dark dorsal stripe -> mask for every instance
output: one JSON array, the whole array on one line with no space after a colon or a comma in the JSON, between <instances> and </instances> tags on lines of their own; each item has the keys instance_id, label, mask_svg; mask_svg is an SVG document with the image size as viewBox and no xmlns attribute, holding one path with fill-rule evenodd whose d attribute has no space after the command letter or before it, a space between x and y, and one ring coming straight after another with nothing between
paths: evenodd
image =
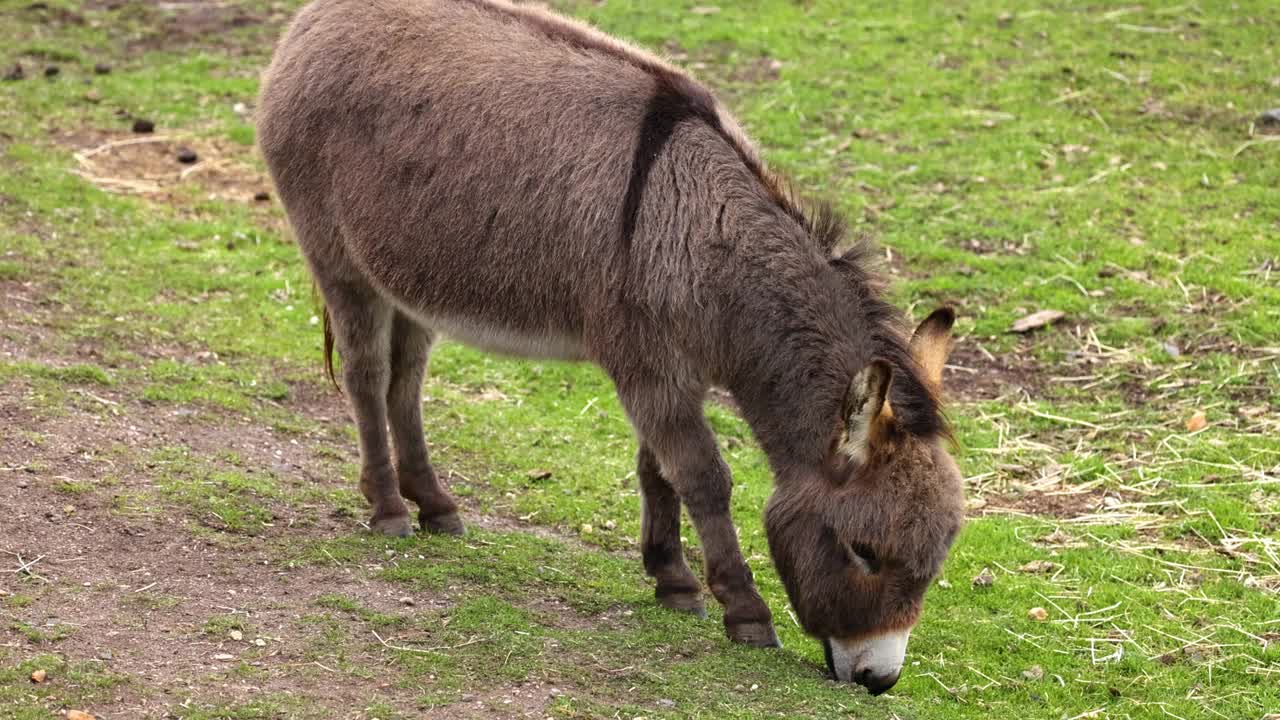
<instances>
[{"instance_id":1,"label":"dark dorsal stripe","mask_svg":"<svg viewBox=\"0 0 1280 720\"><path fill-rule=\"evenodd\" d=\"M749 148L743 147L742 141L726 130L720 120L719 104L709 90L679 70L590 28L549 13L483 0L461 0L523 25L551 39L581 51L597 52L638 68L655 77L656 89L641 124L634 160L624 203L621 237L625 247L630 245L645 185L654 160L659 155L679 123L691 119L703 121L719 133L766 189L780 208L807 228L809 224L797 203L793 201L779 179L769 173Z\"/></svg>"}]
</instances>

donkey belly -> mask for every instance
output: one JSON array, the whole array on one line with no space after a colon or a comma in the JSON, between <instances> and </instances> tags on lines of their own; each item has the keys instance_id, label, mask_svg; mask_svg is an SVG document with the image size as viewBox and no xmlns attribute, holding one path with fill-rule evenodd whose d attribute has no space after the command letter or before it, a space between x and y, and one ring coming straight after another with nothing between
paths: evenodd
<instances>
[{"instance_id":1,"label":"donkey belly","mask_svg":"<svg viewBox=\"0 0 1280 720\"><path fill-rule=\"evenodd\" d=\"M586 359L581 337L560 331L534 331L464 316L439 313L415 313L421 323L432 329L464 344L483 350L512 356L577 361Z\"/></svg>"}]
</instances>

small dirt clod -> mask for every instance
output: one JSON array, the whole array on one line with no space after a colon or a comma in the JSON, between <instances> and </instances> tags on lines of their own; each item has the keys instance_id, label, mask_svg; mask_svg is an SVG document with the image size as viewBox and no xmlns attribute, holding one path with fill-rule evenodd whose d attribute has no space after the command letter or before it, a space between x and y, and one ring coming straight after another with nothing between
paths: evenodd
<instances>
[{"instance_id":1,"label":"small dirt clod","mask_svg":"<svg viewBox=\"0 0 1280 720\"><path fill-rule=\"evenodd\" d=\"M46 682L47 676L47 672L42 669L38 669L31 673L30 678L31 682L38 684Z\"/></svg>"},{"instance_id":2,"label":"small dirt clod","mask_svg":"<svg viewBox=\"0 0 1280 720\"><path fill-rule=\"evenodd\" d=\"M95 74L102 75L109 74L112 70L112 66L106 63L100 63L95 64L94 69Z\"/></svg>"},{"instance_id":3,"label":"small dirt clod","mask_svg":"<svg viewBox=\"0 0 1280 720\"><path fill-rule=\"evenodd\" d=\"M23 67L20 63L15 63L10 69L5 72L3 79L7 81L15 81L23 79L25 76L25 71Z\"/></svg>"},{"instance_id":4,"label":"small dirt clod","mask_svg":"<svg viewBox=\"0 0 1280 720\"><path fill-rule=\"evenodd\" d=\"M1038 622L1044 622L1048 616L1047 610L1042 607L1033 607L1028 612L1028 619Z\"/></svg>"},{"instance_id":5,"label":"small dirt clod","mask_svg":"<svg viewBox=\"0 0 1280 720\"><path fill-rule=\"evenodd\" d=\"M198 156L196 152L188 148L179 148L176 155L178 162L185 164L193 164L199 160Z\"/></svg>"},{"instance_id":6,"label":"small dirt clod","mask_svg":"<svg viewBox=\"0 0 1280 720\"><path fill-rule=\"evenodd\" d=\"M155 128L155 125L153 121L145 119L136 119L132 126L132 132L140 134L146 134L154 132Z\"/></svg>"},{"instance_id":7,"label":"small dirt clod","mask_svg":"<svg viewBox=\"0 0 1280 720\"><path fill-rule=\"evenodd\" d=\"M254 201L259 202L265 202L269 201L271 196L268 192L264 191L257 191L253 197Z\"/></svg>"},{"instance_id":8,"label":"small dirt clod","mask_svg":"<svg viewBox=\"0 0 1280 720\"><path fill-rule=\"evenodd\" d=\"M44 73L45 77L51 78L56 76L60 74L60 67L56 65L50 65L45 68Z\"/></svg>"}]
</instances>

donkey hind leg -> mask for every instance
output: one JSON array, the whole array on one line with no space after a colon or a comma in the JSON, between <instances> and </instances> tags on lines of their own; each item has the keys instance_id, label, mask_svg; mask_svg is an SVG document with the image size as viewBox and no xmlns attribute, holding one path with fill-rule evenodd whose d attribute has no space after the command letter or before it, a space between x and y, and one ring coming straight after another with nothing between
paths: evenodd
<instances>
[{"instance_id":1,"label":"donkey hind leg","mask_svg":"<svg viewBox=\"0 0 1280 720\"><path fill-rule=\"evenodd\" d=\"M422 529L435 533L462 535L464 530L454 501L440 483L430 462L424 437L421 413L421 390L432 339L431 333L397 310L393 318L391 332L390 381L386 397L388 413L395 452L400 495L419 505L419 522Z\"/></svg>"},{"instance_id":2,"label":"donkey hind leg","mask_svg":"<svg viewBox=\"0 0 1280 720\"><path fill-rule=\"evenodd\" d=\"M387 432L387 399L391 373L390 358L393 308L363 281L321 283L321 287L332 322L337 348L342 361L342 380L358 430L361 461L360 489L373 508L370 528L385 535L406 537L414 533L407 507L398 493L397 477L391 465Z\"/></svg>"},{"instance_id":3,"label":"donkey hind leg","mask_svg":"<svg viewBox=\"0 0 1280 720\"><path fill-rule=\"evenodd\" d=\"M656 581L655 594L658 603L670 609L692 613L700 617L706 617L700 582L689 568L683 556L680 537L681 507L679 498L661 473L657 459L649 447L641 443L637 461L637 471L642 499L642 531L641 552L646 573Z\"/></svg>"},{"instance_id":4,"label":"donkey hind leg","mask_svg":"<svg viewBox=\"0 0 1280 720\"><path fill-rule=\"evenodd\" d=\"M724 623L730 640L760 647L779 647L770 611L757 590L752 574L742 555L730 513L731 475L717 448L715 438L702 413L700 398L683 397L658 383L644 383L637 386L619 387L619 393L642 441L651 449L661 468L662 477L666 478L688 510L704 550L708 587L724 609Z\"/></svg>"}]
</instances>

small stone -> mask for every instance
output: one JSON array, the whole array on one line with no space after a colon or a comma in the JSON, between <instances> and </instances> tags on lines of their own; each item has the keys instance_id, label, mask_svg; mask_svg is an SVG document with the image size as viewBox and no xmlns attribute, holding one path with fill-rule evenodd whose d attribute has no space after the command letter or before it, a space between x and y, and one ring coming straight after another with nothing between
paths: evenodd
<instances>
[{"instance_id":1,"label":"small stone","mask_svg":"<svg viewBox=\"0 0 1280 720\"><path fill-rule=\"evenodd\" d=\"M663 698L657 700L656 703L659 707L668 708L676 708L676 702L670 699Z\"/></svg>"},{"instance_id":2,"label":"small stone","mask_svg":"<svg viewBox=\"0 0 1280 720\"><path fill-rule=\"evenodd\" d=\"M1259 125L1266 126L1275 126L1280 125L1280 108L1276 108L1265 111L1259 115L1256 121Z\"/></svg>"},{"instance_id":3,"label":"small stone","mask_svg":"<svg viewBox=\"0 0 1280 720\"><path fill-rule=\"evenodd\" d=\"M22 80L25 76L25 71L23 67L20 63L15 63L10 69L5 72L3 79L7 81L15 81Z\"/></svg>"},{"instance_id":4,"label":"small stone","mask_svg":"<svg viewBox=\"0 0 1280 720\"><path fill-rule=\"evenodd\" d=\"M44 73L45 77L50 78L57 77L60 73L60 67L56 65L50 65L45 68Z\"/></svg>"},{"instance_id":5,"label":"small stone","mask_svg":"<svg viewBox=\"0 0 1280 720\"><path fill-rule=\"evenodd\" d=\"M253 644L258 647L265 647L267 643L265 639L261 638L255 638Z\"/></svg>"},{"instance_id":6,"label":"small stone","mask_svg":"<svg viewBox=\"0 0 1280 720\"><path fill-rule=\"evenodd\" d=\"M1015 19L1015 15L1010 12L1002 12L997 17L997 25L1001 27L1007 27L1011 25Z\"/></svg>"},{"instance_id":7,"label":"small stone","mask_svg":"<svg viewBox=\"0 0 1280 720\"><path fill-rule=\"evenodd\" d=\"M989 568L984 567L984 569L976 576L972 580L972 586L976 588L982 588L991 587L995 581L995 576Z\"/></svg>"},{"instance_id":8,"label":"small stone","mask_svg":"<svg viewBox=\"0 0 1280 720\"><path fill-rule=\"evenodd\" d=\"M97 657L98 659L110 661L114 658L112 651L108 650L102 650L97 653Z\"/></svg>"},{"instance_id":9,"label":"small stone","mask_svg":"<svg viewBox=\"0 0 1280 720\"><path fill-rule=\"evenodd\" d=\"M243 116L248 113L248 107L242 102L238 102L233 105L232 109L235 114Z\"/></svg>"},{"instance_id":10,"label":"small stone","mask_svg":"<svg viewBox=\"0 0 1280 720\"><path fill-rule=\"evenodd\" d=\"M90 89L85 93L84 98L87 101L91 103L97 103L101 101L101 94L95 89Z\"/></svg>"},{"instance_id":11,"label":"small stone","mask_svg":"<svg viewBox=\"0 0 1280 720\"><path fill-rule=\"evenodd\" d=\"M269 201L271 196L268 192L264 191L257 191L253 197L254 201L259 202L265 202Z\"/></svg>"},{"instance_id":12,"label":"small stone","mask_svg":"<svg viewBox=\"0 0 1280 720\"><path fill-rule=\"evenodd\" d=\"M939 579L937 583L938 587L945 589L950 589L953 585L945 579Z\"/></svg>"},{"instance_id":13,"label":"small stone","mask_svg":"<svg viewBox=\"0 0 1280 720\"><path fill-rule=\"evenodd\" d=\"M1042 667L1038 665L1034 665L1021 673L1023 677L1029 680L1041 680L1044 676L1044 671Z\"/></svg>"},{"instance_id":14,"label":"small stone","mask_svg":"<svg viewBox=\"0 0 1280 720\"><path fill-rule=\"evenodd\" d=\"M214 654L213 659L216 661L230 661L235 659L235 656L230 654L224 653Z\"/></svg>"},{"instance_id":15,"label":"small stone","mask_svg":"<svg viewBox=\"0 0 1280 720\"><path fill-rule=\"evenodd\" d=\"M193 164L199 159L197 153L190 149L184 147L179 149L176 155L176 159L181 163L186 164Z\"/></svg>"},{"instance_id":16,"label":"small stone","mask_svg":"<svg viewBox=\"0 0 1280 720\"><path fill-rule=\"evenodd\" d=\"M94 69L95 74L102 75L111 74L112 68L110 64L100 62L95 64Z\"/></svg>"},{"instance_id":17,"label":"small stone","mask_svg":"<svg viewBox=\"0 0 1280 720\"><path fill-rule=\"evenodd\" d=\"M1179 358L1182 354L1181 349L1174 342L1165 342L1161 346L1167 354L1172 358Z\"/></svg>"},{"instance_id":18,"label":"small stone","mask_svg":"<svg viewBox=\"0 0 1280 720\"><path fill-rule=\"evenodd\" d=\"M408 596L399 598L399 602L406 606L414 606L415 602L413 598Z\"/></svg>"},{"instance_id":19,"label":"small stone","mask_svg":"<svg viewBox=\"0 0 1280 720\"><path fill-rule=\"evenodd\" d=\"M31 682L39 684L45 682L47 678L47 672L42 669L38 669L31 673L30 678Z\"/></svg>"},{"instance_id":20,"label":"small stone","mask_svg":"<svg viewBox=\"0 0 1280 720\"><path fill-rule=\"evenodd\" d=\"M1042 607L1033 607L1028 612L1028 619L1038 622L1044 622L1048 616L1047 610Z\"/></svg>"},{"instance_id":21,"label":"small stone","mask_svg":"<svg viewBox=\"0 0 1280 720\"><path fill-rule=\"evenodd\" d=\"M553 474L550 470L539 469L528 471L527 476L531 481L544 481L550 479Z\"/></svg>"},{"instance_id":22,"label":"small stone","mask_svg":"<svg viewBox=\"0 0 1280 720\"><path fill-rule=\"evenodd\" d=\"M17 483L17 487L21 489L26 489L29 485L29 481L25 479L20 479Z\"/></svg>"},{"instance_id":23,"label":"small stone","mask_svg":"<svg viewBox=\"0 0 1280 720\"><path fill-rule=\"evenodd\" d=\"M234 641L243 641L243 635L242 631L238 630L230 630L229 637Z\"/></svg>"},{"instance_id":24,"label":"small stone","mask_svg":"<svg viewBox=\"0 0 1280 720\"><path fill-rule=\"evenodd\" d=\"M604 524L604 529L611 531L616 528L616 523L612 520L607 520Z\"/></svg>"},{"instance_id":25,"label":"small stone","mask_svg":"<svg viewBox=\"0 0 1280 720\"><path fill-rule=\"evenodd\" d=\"M153 121L145 119L136 119L132 126L132 132L140 134L146 134L154 132L155 128L155 125Z\"/></svg>"},{"instance_id":26,"label":"small stone","mask_svg":"<svg viewBox=\"0 0 1280 720\"><path fill-rule=\"evenodd\" d=\"M590 534L594 532L594 527L590 524L581 524L580 530L582 534Z\"/></svg>"}]
</instances>

